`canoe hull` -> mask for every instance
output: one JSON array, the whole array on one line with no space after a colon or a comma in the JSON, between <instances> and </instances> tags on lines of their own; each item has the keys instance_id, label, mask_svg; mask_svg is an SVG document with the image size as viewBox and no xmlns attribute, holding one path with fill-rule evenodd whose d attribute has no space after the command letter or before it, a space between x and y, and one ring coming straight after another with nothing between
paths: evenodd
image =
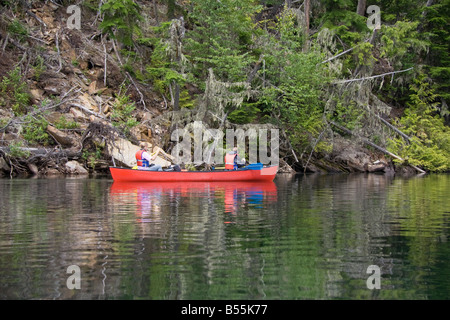
<instances>
[{"instance_id":1,"label":"canoe hull","mask_svg":"<svg viewBox=\"0 0 450 320\"><path fill-rule=\"evenodd\" d=\"M179 172L171 171L149 171L115 167L110 167L111 174L114 181L154 182L158 182L163 181L167 182L188 181L269 181L273 181L278 170L278 166L268 166L270 167L265 167L260 170L249 170L241 169L230 171L183 171Z\"/></svg>"}]
</instances>

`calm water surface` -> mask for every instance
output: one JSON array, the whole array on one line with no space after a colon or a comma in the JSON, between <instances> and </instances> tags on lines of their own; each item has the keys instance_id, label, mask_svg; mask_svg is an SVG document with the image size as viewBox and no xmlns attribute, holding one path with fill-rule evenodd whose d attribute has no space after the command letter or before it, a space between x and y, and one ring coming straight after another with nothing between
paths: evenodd
<instances>
[{"instance_id":1,"label":"calm water surface","mask_svg":"<svg viewBox=\"0 0 450 320\"><path fill-rule=\"evenodd\" d=\"M0 179L0 299L298 299L450 299L450 175L430 175L408 178L358 174L354 175L279 175L273 183L156 183L118 184L107 178ZM81 274L81 289L69 289L67 268L72 265L79 266ZM381 288L372 290L367 288L367 279L373 275L366 270L372 265L379 266Z\"/></svg>"}]
</instances>

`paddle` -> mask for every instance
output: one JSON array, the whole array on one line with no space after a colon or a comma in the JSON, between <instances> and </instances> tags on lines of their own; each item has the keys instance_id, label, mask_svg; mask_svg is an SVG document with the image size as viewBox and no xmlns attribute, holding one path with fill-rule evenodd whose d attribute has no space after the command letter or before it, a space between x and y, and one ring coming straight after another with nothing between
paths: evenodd
<instances>
[{"instance_id":1,"label":"paddle","mask_svg":"<svg viewBox=\"0 0 450 320\"><path fill-rule=\"evenodd\" d=\"M172 162L170 163L174 164L174 157L173 157L162 150L160 147L156 146L154 149L156 148L157 150L151 154L152 158L155 154L157 156L161 153L167 161Z\"/></svg>"}]
</instances>

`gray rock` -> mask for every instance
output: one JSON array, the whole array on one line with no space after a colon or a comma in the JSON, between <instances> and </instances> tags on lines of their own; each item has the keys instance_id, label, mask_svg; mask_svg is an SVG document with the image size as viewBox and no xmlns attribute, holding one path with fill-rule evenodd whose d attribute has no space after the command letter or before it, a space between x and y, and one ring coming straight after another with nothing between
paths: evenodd
<instances>
[{"instance_id":1,"label":"gray rock","mask_svg":"<svg viewBox=\"0 0 450 320\"><path fill-rule=\"evenodd\" d=\"M87 174L89 173L81 164L76 161L69 161L65 164L65 168L68 174Z\"/></svg>"}]
</instances>

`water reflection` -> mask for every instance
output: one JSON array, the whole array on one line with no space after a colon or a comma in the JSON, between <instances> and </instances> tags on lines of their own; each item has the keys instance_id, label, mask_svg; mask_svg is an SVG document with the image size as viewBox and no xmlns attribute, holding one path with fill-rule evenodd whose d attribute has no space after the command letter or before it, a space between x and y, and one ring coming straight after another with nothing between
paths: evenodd
<instances>
[{"instance_id":1,"label":"water reflection","mask_svg":"<svg viewBox=\"0 0 450 320\"><path fill-rule=\"evenodd\" d=\"M115 182L111 185L110 192L112 202L126 202L130 207L135 207L139 222L154 222L158 221L161 214L162 207L166 201L172 204L177 204L182 203L187 199L198 197L207 198L211 201L222 201L224 205L224 212L234 215L238 212L240 207L249 206L256 208L263 208L264 202L273 202L277 200L277 188L275 183L271 181L269 182L186 182L182 183L176 182L164 182L160 183L152 182Z\"/></svg>"},{"instance_id":2,"label":"water reflection","mask_svg":"<svg viewBox=\"0 0 450 320\"><path fill-rule=\"evenodd\" d=\"M450 175L434 175L406 179L385 175L279 175L272 183L217 182L201 183L114 183L109 179L0 179L0 298L79 299L303 299L397 299L412 299L449 298L450 272L449 264L450 250L449 232L450 228ZM67 267L75 264L82 268L82 289L78 291L66 289ZM381 291L367 290L367 266L377 264L382 270Z\"/></svg>"}]
</instances>

